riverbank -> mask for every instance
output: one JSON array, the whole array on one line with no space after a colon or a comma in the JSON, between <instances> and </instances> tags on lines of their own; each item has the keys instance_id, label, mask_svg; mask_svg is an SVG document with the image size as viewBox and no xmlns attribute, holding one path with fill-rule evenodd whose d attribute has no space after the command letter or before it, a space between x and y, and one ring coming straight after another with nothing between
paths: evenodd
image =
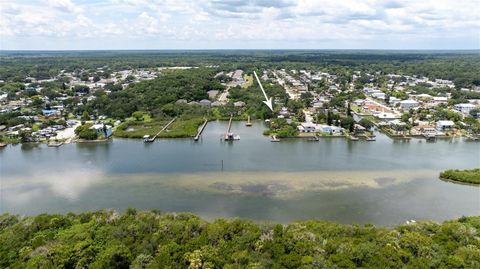
<instances>
[{"instance_id":1,"label":"riverbank","mask_svg":"<svg viewBox=\"0 0 480 269\"><path fill-rule=\"evenodd\" d=\"M144 211L129 209L123 214L110 210L61 215L57 214L22 217L6 214L0 216L0 268L31 268L70 267L113 268L247 268L312 268L319 264L329 268L337 267L348 268L397 268L401 267L416 268L438 267L453 268L479 268L480 245L475 232L463 233L458 231L475 231L480 229L480 216L465 217L440 224L432 222L412 222L389 229L372 226L346 225L316 220L295 222L285 225L237 219L219 219L209 222L189 213L162 213L158 210Z\"/></svg>"},{"instance_id":2,"label":"riverbank","mask_svg":"<svg viewBox=\"0 0 480 269\"><path fill-rule=\"evenodd\" d=\"M463 170L447 170L443 172L440 173L440 177L441 179L453 182L458 183L473 185L480 185L480 167L479 169Z\"/></svg>"}]
</instances>

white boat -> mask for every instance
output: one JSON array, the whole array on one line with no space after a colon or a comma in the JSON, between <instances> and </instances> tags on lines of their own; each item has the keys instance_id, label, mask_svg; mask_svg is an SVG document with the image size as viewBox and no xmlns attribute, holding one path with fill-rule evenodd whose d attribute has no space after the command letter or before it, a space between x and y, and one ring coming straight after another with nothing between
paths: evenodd
<instances>
[{"instance_id":1,"label":"white boat","mask_svg":"<svg viewBox=\"0 0 480 269\"><path fill-rule=\"evenodd\" d=\"M59 147L64 144L62 143L64 142L51 142L47 143L47 146L50 147Z\"/></svg>"},{"instance_id":2,"label":"white boat","mask_svg":"<svg viewBox=\"0 0 480 269\"><path fill-rule=\"evenodd\" d=\"M278 137L274 135L272 137L271 135L271 140L269 141L274 142L280 142L280 139L276 138Z\"/></svg>"},{"instance_id":3,"label":"white boat","mask_svg":"<svg viewBox=\"0 0 480 269\"><path fill-rule=\"evenodd\" d=\"M232 133L228 133L225 137L225 141L229 141L240 140L240 136L236 134Z\"/></svg>"},{"instance_id":4,"label":"white boat","mask_svg":"<svg viewBox=\"0 0 480 269\"><path fill-rule=\"evenodd\" d=\"M151 135L145 135L143 138L143 139L145 143L152 142L156 139L149 136Z\"/></svg>"}]
</instances>

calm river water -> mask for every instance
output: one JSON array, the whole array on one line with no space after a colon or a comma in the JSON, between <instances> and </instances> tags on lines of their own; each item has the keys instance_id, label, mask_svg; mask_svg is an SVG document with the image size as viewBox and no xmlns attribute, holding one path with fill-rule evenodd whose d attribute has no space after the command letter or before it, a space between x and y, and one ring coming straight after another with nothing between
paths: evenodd
<instances>
[{"instance_id":1,"label":"calm river water","mask_svg":"<svg viewBox=\"0 0 480 269\"><path fill-rule=\"evenodd\" d=\"M50 148L44 145L10 145L0 151L0 211L18 214L34 214L44 212L76 212L106 208L122 210L131 207L180 212L192 212L208 219L219 217L237 217L284 222L305 219L321 219L347 223L370 223L389 226L412 220L430 219L438 221L469 215L480 215L480 188L441 181L437 178L440 171L452 168L471 168L480 166L480 143L466 142L461 139L443 140L431 143L415 139L409 142L395 141L379 133L375 142L349 141L339 138L327 138L317 142L295 139L272 143L262 135L263 123L257 122L248 129L243 122L234 123L232 130L241 136L241 140L230 143L221 142L220 138L226 127L226 122L210 122L207 127L202 139L196 143L189 139L167 139L145 144L139 140L115 139L107 143L64 145L58 148Z\"/></svg>"}]
</instances>

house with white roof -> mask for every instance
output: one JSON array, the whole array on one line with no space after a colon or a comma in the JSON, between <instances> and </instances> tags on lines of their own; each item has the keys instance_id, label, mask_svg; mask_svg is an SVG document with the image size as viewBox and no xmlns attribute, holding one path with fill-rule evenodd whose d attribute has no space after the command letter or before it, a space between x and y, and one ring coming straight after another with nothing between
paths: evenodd
<instances>
[{"instance_id":1,"label":"house with white roof","mask_svg":"<svg viewBox=\"0 0 480 269\"><path fill-rule=\"evenodd\" d=\"M300 132L305 133L312 133L316 132L316 124L315 124L311 122L306 122L302 123L297 127Z\"/></svg>"},{"instance_id":2,"label":"house with white roof","mask_svg":"<svg viewBox=\"0 0 480 269\"><path fill-rule=\"evenodd\" d=\"M453 129L453 128L455 124L453 121L447 120L438 120L436 124L436 129L439 131L444 131Z\"/></svg>"},{"instance_id":3,"label":"house with white roof","mask_svg":"<svg viewBox=\"0 0 480 269\"><path fill-rule=\"evenodd\" d=\"M403 110L407 110L418 107L420 104L420 103L414 100L410 100L410 99L408 100L403 100L399 102L400 106Z\"/></svg>"},{"instance_id":4,"label":"house with white roof","mask_svg":"<svg viewBox=\"0 0 480 269\"><path fill-rule=\"evenodd\" d=\"M102 135L105 136L107 138L111 136L113 132L112 130L112 126L103 124L94 124L94 125L90 127L90 129L95 130L98 136Z\"/></svg>"},{"instance_id":5,"label":"house with white roof","mask_svg":"<svg viewBox=\"0 0 480 269\"><path fill-rule=\"evenodd\" d=\"M475 108L475 105L468 103L460 103L462 104L458 104L454 105L454 109L464 114L469 114L470 111Z\"/></svg>"}]
</instances>

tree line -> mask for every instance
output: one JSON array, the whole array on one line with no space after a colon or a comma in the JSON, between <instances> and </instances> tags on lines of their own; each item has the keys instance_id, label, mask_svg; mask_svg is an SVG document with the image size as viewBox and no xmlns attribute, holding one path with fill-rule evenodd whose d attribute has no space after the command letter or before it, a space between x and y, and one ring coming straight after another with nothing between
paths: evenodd
<instances>
[{"instance_id":1,"label":"tree line","mask_svg":"<svg viewBox=\"0 0 480 269\"><path fill-rule=\"evenodd\" d=\"M411 225L401 225L394 228L385 228L368 225L347 225L315 220L296 222L285 225L236 219L218 219L210 223L192 214L180 214L162 213L158 211L140 212L134 209L129 209L122 214L109 210L76 214L43 214L27 217L5 214L0 216L0 268L7 268L480 268L480 243L478 236L480 217L466 217L442 223L422 222Z\"/></svg>"}]
</instances>

